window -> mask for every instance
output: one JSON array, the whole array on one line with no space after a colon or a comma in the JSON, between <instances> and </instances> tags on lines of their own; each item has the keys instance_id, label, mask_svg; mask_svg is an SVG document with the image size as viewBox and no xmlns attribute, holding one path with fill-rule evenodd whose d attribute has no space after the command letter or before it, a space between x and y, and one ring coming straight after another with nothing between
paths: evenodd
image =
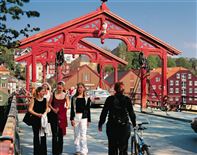
<instances>
[{"instance_id":1,"label":"window","mask_svg":"<svg viewBox=\"0 0 197 155\"><path fill-rule=\"evenodd\" d=\"M186 98L184 97L182 97L182 102L185 103L186 103Z\"/></svg>"},{"instance_id":2,"label":"window","mask_svg":"<svg viewBox=\"0 0 197 155\"><path fill-rule=\"evenodd\" d=\"M0 94L0 101L3 101L3 98Z\"/></svg>"},{"instance_id":3,"label":"window","mask_svg":"<svg viewBox=\"0 0 197 155\"><path fill-rule=\"evenodd\" d=\"M182 95L186 95L186 90L184 89L182 89Z\"/></svg>"},{"instance_id":4,"label":"window","mask_svg":"<svg viewBox=\"0 0 197 155\"><path fill-rule=\"evenodd\" d=\"M156 87L154 84L152 87L155 91Z\"/></svg>"},{"instance_id":5,"label":"window","mask_svg":"<svg viewBox=\"0 0 197 155\"><path fill-rule=\"evenodd\" d=\"M174 85L174 81L172 80L170 80L170 86L173 86Z\"/></svg>"},{"instance_id":6,"label":"window","mask_svg":"<svg viewBox=\"0 0 197 155\"><path fill-rule=\"evenodd\" d=\"M182 79L186 79L186 74L184 73L182 73L181 76Z\"/></svg>"},{"instance_id":7,"label":"window","mask_svg":"<svg viewBox=\"0 0 197 155\"><path fill-rule=\"evenodd\" d=\"M177 79L175 82L176 87L177 86L179 86L179 81Z\"/></svg>"},{"instance_id":8,"label":"window","mask_svg":"<svg viewBox=\"0 0 197 155\"><path fill-rule=\"evenodd\" d=\"M83 77L84 81L88 81L89 79L89 77L87 73L85 73Z\"/></svg>"},{"instance_id":9,"label":"window","mask_svg":"<svg viewBox=\"0 0 197 155\"><path fill-rule=\"evenodd\" d=\"M193 93L193 89L191 88L189 88L189 92L190 94Z\"/></svg>"},{"instance_id":10,"label":"window","mask_svg":"<svg viewBox=\"0 0 197 155\"><path fill-rule=\"evenodd\" d=\"M171 97L170 96L169 101L173 101L173 97Z\"/></svg>"},{"instance_id":11,"label":"window","mask_svg":"<svg viewBox=\"0 0 197 155\"><path fill-rule=\"evenodd\" d=\"M194 85L197 86L197 81L195 81Z\"/></svg>"},{"instance_id":12,"label":"window","mask_svg":"<svg viewBox=\"0 0 197 155\"><path fill-rule=\"evenodd\" d=\"M197 93L197 88L195 88L194 91L194 93Z\"/></svg>"},{"instance_id":13,"label":"window","mask_svg":"<svg viewBox=\"0 0 197 155\"><path fill-rule=\"evenodd\" d=\"M175 93L179 93L179 88L176 88L175 91Z\"/></svg>"},{"instance_id":14,"label":"window","mask_svg":"<svg viewBox=\"0 0 197 155\"><path fill-rule=\"evenodd\" d=\"M174 92L173 88L170 88L170 93L173 93Z\"/></svg>"},{"instance_id":15,"label":"window","mask_svg":"<svg viewBox=\"0 0 197 155\"><path fill-rule=\"evenodd\" d=\"M6 88L6 83L2 83L2 88Z\"/></svg>"},{"instance_id":16,"label":"window","mask_svg":"<svg viewBox=\"0 0 197 155\"><path fill-rule=\"evenodd\" d=\"M189 99L189 101L192 101L193 100L190 96Z\"/></svg>"},{"instance_id":17,"label":"window","mask_svg":"<svg viewBox=\"0 0 197 155\"><path fill-rule=\"evenodd\" d=\"M177 79L180 79L180 73L177 73L176 76Z\"/></svg>"},{"instance_id":18,"label":"window","mask_svg":"<svg viewBox=\"0 0 197 155\"><path fill-rule=\"evenodd\" d=\"M179 101L179 97L177 97L176 96L175 101Z\"/></svg>"},{"instance_id":19,"label":"window","mask_svg":"<svg viewBox=\"0 0 197 155\"><path fill-rule=\"evenodd\" d=\"M191 74L188 74L188 79L191 79Z\"/></svg>"},{"instance_id":20,"label":"window","mask_svg":"<svg viewBox=\"0 0 197 155\"><path fill-rule=\"evenodd\" d=\"M182 87L186 87L186 82L184 80L182 83Z\"/></svg>"},{"instance_id":21,"label":"window","mask_svg":"<svg viewBox=\"0 0 197 155\"><path fill-rule=\"evenodd\" d=\"M191 81L189 81L189 86L192 86L193 82Z\"/></svg>"},{"instance_id":22,"label":"window","mask_svg":"<svg viewBox=\"0 0 197 155\"><path fill-rule=\"evenodd\" d=\"M159 82L160 81L160 77L156 77L156 82Z\"/></svg>"},{"instance_id":23,"label":"window","mask_svg":"<svg viewBox=\"0 0 197 155\"><path fill-rule=\"evenodd\" d=\"M197 101L197 96L194 96L194 101Z\"/></svg>"}]
</instances>

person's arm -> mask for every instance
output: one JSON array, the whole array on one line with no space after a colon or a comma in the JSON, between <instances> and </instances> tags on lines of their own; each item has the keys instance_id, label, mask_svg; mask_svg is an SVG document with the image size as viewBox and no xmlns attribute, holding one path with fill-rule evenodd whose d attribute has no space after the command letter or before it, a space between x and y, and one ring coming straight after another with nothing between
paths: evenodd
<instances>
[{"instance_id":1,"label":"person's arm","mask_svg":"<svg viewBox=\"0 0 197 155\"><path fill-rule=\"evenodd\" d=\"M98 125L98 130L101 131L102 131L102 126L105 122L109 109L110 105L110 103L112 100L111 101L112 96L111 96L107 98L105 102L104 106L100 115L100 119Z\"/></svg>"},{"instance_id":2,"label":"person's arm","mask_svg":"<svg viewBox=\"0 0 197 155\"><path fill-rule=\"evenodd\" d=\"M70 105L70 102L69 97L70 96L66 95L66 104L65 102L66 106L64 106L68 109Z\"/></svg>"},{"instance_id":3,"label":"person's arm","mask_svg":"<svg viewBox=\"0 0 197 155\"><path fill-rule=\"evenodd\" d=\"M47 114L49 110L49 108L48 103L46 98L45 97L46 103L46 108L44 114Z\"/></svg>"},{"instance_id":4,"label":"person's arm","mask_svg":"<svg viewBox=\"0 0 197 155\"><path fill-rule=\"evenodd\" d=\"M126 97L127 109L127 110L129 114L129 116L133 126L134 128L136 125L136 117L135 112L134 112L132 103L130 99L131 98Z\"/></svg>"},{"instance_id":5,"label":"person's arm","mask_svg":"<svg viewBox=\"0 0 197 155\"><path fill-rule=\"evenodd\" d=\"M50 107L52 111L57 114L59 110L57 107L57 109L52 106L53 99L55 95L54 93L53 93L50 98L49 105L49 109Z\"/></svg>"},{"instance_id":6,"label":"person's arm","mask_svg":"<svg viewBox=\"0 0 197 155\"><path fill-rule=\"evenodd\" d=\"M91 122L91 114L90 110L91 102L90 98L88 98L87 105L87 114L88 122Z\"/></svg>"},{"instance_id":7,"label":"person's arm","mask_svg":"<svg viewBox=\"0 0 197 155\"><path fill-rule=\"evenodd\" d=\"M74 111L74 107L73 103L74 105L73 100L74 100L72 96L71 100L71 104L70 115L70 119L71 121L74 120L74 115L75 115Z\"/></svg>"},{"instance_id":8,"label":"person's arm","mask_svg":"<svg viewBox=\"0 0 197 155\"><path fill-rule=\"evenodd\" d=\"M42 116L42 114L38 113L33 110L34 104L34 98L32 98L32 99L29 106L28 111L32 114L36 116L41 118Z\"/></svg>"}]
</instances>

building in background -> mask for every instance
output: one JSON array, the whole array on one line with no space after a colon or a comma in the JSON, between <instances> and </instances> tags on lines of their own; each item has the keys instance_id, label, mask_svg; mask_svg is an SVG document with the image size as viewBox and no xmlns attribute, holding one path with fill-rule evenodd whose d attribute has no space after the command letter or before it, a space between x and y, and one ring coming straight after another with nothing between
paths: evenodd
<instances>
[{"instance_id":1,"label":"building in background","mask_svg":"<svg viewBox=\"0 0 197 155\"><path fill-rule=\"evenodd\" d=\"M0 65L0 75L10 75L10 71L3 65Z\"/></svg>"},{"instance_id":2,"label":"building in background","mask_svg":"<svg viewBox=\"0 0 197 155\"><path fill-rule=\"evenodd\" d=\"M99 78L100 80L99 74L92 69L87 65L82 65L84 66L78 66L77 68L70 71L70 74L69 74L63 78L63 80L65 83L65 89L70 89L72 87L76 87L76 84L80 82L84 83L87 89L94 89L98 88L99 84ZM103 89L109 90L109 84L103 79L102 83L103 85Z\"/></svg>"},{"instance_id":3,"label":"building in background","mask_svg":"<svg viewBox=\"0 0 197 155\"><path fill-rule=\"evenodd\" d=\"M9 96L8 89L8 76L6 75L0 75L0 106L4 106L7 105L8 97Z\"/></svg>"},{"instance_id":4,"label":"building in background","mask_svg":"<svg viewBox=\"0 0 197 155\"><path fill-rule=\"evenodd\" d=\"M189 70L185 68L181 67L175 67L171 68L168 68L167 71L167 89L168 103L172 105L181 104L186 104L191 106L189 107L193 107L197 106L197 77ZM150 78L150 83L149 87L150 91L149 98L151 101L160 101L162 87L161 84L162 77L161 79L161 68L157 68L157 69L151 71Z\"/></svg>"},{"instance_id":5,"label":"building in background","mask_svg":"<svg viewBox=\"0 0 197 155\"><path fill-rule=\"evenodd\" d=\"M137 88L134 88L136 84L138 77L138 76L135 72L137 71L131 70L127 71L118 71L118 80L119 82L123 82L125 86L125 94L129 95L129 97L132 93L136 93L139 92L140 88L140 81L138 84L136 87ZM114 84L114 72L112 72L107 78L106 76L106 80L109 84L112 91L113 90ZM133 92L134 91L136 92Z\"/></svg>"}]
</instances>

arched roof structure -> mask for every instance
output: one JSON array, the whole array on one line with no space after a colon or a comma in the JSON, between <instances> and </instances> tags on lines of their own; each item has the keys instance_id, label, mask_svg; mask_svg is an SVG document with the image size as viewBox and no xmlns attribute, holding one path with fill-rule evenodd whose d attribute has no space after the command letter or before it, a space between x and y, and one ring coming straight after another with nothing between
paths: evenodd
<instances>
[{"instance_id":1,"label":"arched roof structure","mask_svg":"<svg viewBox=\"0 0 197 155\"><path fill-rule=\"evenodd\" d=\"M80 17L64 23L60 25L37 34L25 39L21 40L20 48L31 48L33 53L36 54L39 50L48 51L52 49L54 51L58 51L64 48L64 52L67 53L75 54L77 50L79 42L84 38L100 38L103 44L105 39L119 39L125 42L129 51L139 52L143 52L145 57L147 57L150 55L157 55L161 58L162 62L162 96L165 96L167 93L166 71L167 65L167 55L177 55L181 53L181 51L150 34L141 29L115 14L110 11L105 2L103 2L101 6L96 10L90 13ZM142 68L141 75L141 82L142 88L141 92L142 98L142 106L145 107L146 105L146 78L142 76L147 72ZM35 69L37 67L33 66L32 74L35 75L36 72ZM34 65L36 61L35 56L33 56L32 61ZM32 81L35 81L37 77L33 76Z\"/></svg>"}]
</instances>

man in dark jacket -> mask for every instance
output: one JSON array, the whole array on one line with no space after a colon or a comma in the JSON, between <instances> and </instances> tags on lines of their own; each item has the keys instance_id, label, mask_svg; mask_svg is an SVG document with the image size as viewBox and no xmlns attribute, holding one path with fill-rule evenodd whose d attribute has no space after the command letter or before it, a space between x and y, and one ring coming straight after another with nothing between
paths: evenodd
<instances>
[{"instance_id":1,"label":"man in dark jacket","mask_svg":"<svg viewBox=\"0 0 197 155\"><path fill-rule=\"evenodd\" d=\"M98 130L102 132L102 126L105 122L108 113L108 121L106 127L106 131L108 139L108 155L128 155L128 142L130 135L131 130L131 126L129 122L129 117L131 121L134 128L136 125L136 118L130 98L124 95L124 84L121 82L117 82L114 87L115 93L116 91L115 95L109 96L106 100L100 116L100 119L98 125Z\"/></svg>"}]
</instances>

